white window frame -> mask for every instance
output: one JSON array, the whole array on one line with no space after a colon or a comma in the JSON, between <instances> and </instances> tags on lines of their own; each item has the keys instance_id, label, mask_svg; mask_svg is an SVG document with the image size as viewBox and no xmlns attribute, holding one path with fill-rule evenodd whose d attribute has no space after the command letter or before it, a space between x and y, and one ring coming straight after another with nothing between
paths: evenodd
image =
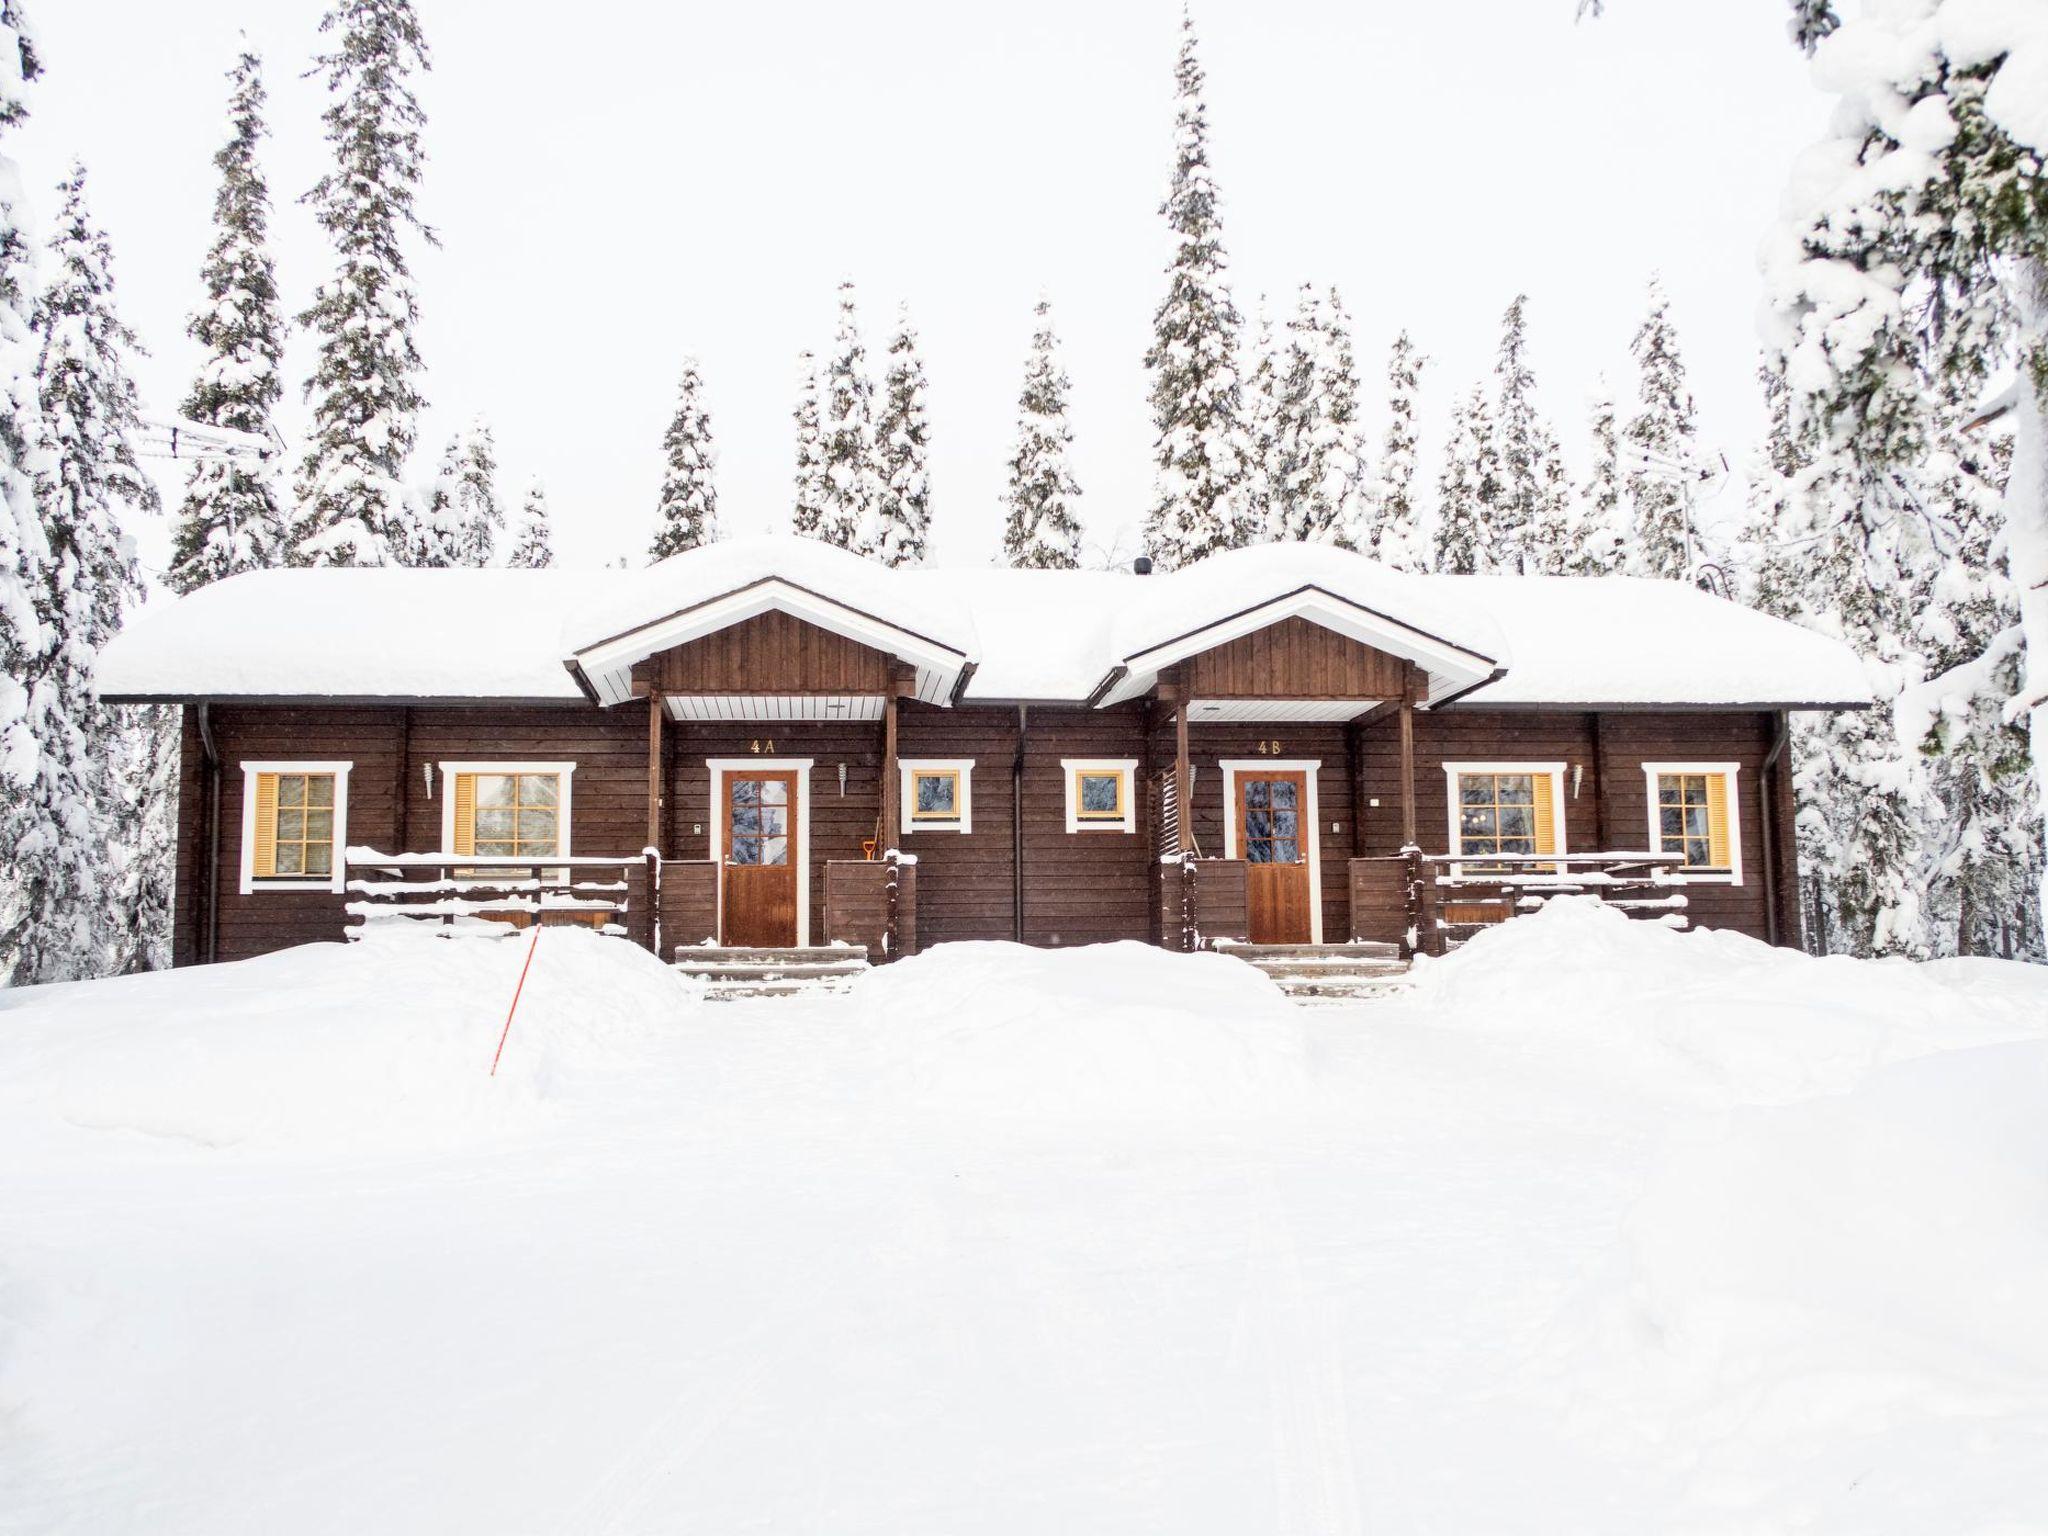
<instances>
[{"instance_id":1,"label":"white window frame","mask_svg":"<svg viewBox=\"0 0 2048 1536\"><path fill-rule=\"evenodd\" d=\"M1219 762L1222 778L1226 860L1240 859L1237 776L1242 773L1254 776L1276 772L1302 772L1305 777L1305 815L1308 829L1307 850L1311 943L1322 944L1324 929L1320 847L1322 834L1318 786L1320 759L1281 759L1256 757L1248 759L1224 759Z\"/></svg>"},{"instance_id":2,"label":"white window frame","mask_svg":"<svg viewBox=\"0 0 2048 1536\"><path fill-rule=\"evenodd\" d=\"M438 790L443 802L441 826L440 851L445 856L454 856L454 832L455 806L452 785L455 776L462 774L553 774L559 777L559 837L556 857L573 857L572 837L573 779L576 762L502 761L444 761L437 763L439 778ZM505 868L503 864L478 863L479 868Z\"/></svg>"},{"instance_id":3,"label":"white window frame","mask_svg":"<svg viewBox=\"0 0 2048 1536\"><path fill-rule=\"evenodd\" d=\"M1459 776L1465 774L1549 776L1552 780L1552 816L1553 852L1560 857L1568 853L1564 783L1566 763L1562 761L1532 762L1459 761L1442 764L1446 776L1448 851L1451 857L1450 872L1453 878L1462 878L1462 846L1459 809ZM1484 863L1484 856L1474 856Z\"/></svg>"},{"instance_id":4,"label":"white window frame","mask_svg":"<svg viewBox=\"0 0 2048 1536\"><path fill-rule=\"evenodd\" d=\"M1661 762L1643 762L1646 785L1646 820L1649 852L1662 852L1657 781L1660 775L1723 775L1726 780L1726 803L1730 862L1728 871L1696 871L1682 866L1673 871L1671 878L1682 879L1685 883L1743 885L1739 787L1740 764L1735 762Z\"/></svg>"},{"instance_id":5,"label":"white window frame","mask_svg":"<svg viewBox=\"0 0 2048 1536\"><path fill-rule=\"evenodd\" d=\"M353 760L245 760L240 763L244 784L239 891L245 896L260 891L330 891L338 893L345 890L347 786ZM335 779L332 871L329 877L270 876L259 879L254 874L257 787L261 774L332 774Z\"/></svg>"},{"instance_id":6,"label":"white window frame","mask_svg":"<svg viewBox=\"0 0 2048 1536\"><path fill-rule=\"evenodd\" d=\"M1065 804L1066 830L1069 834L1102 831L1130 834L1136 831L1136 784L1138 759L1062 758L1060 762L1065 783ZM1101 776L1112 773L1120 775L1123 781L1121 817L1082 817L1077 783L1083 775Z\"/></svg>"},{"instance_id":7,"label":"white window frame","mask_svg":"<svg viewBox=\"0 0 2048 1536\"><path fill-rule=\"evenodd\" d=\"M706 759L710 785L707 821L710 856L715 870L717 935L723 943L724 859L724 834L726 826L726 777L776 772L794 772L796 780L796 795L793 861L796 871L796 946L807 946L810 942L811 878L809 839L812 758L749 756Z\"/></svg>"},{"instance_id":8,"label":"white window frame","mask_svg":"<svg viewBox=\"0 0 2048 1536\"><path fill-rule=\"evenodd\" d=\"M922 758L918 759L899 759L900 835L907 836L914 832L929 833L970 833L972 829L972 772L975 760L971 758L946 759ZM913 821L915 774L951 772L958 774L959 800L957 821Z\"/></svg>"}]
</instances>

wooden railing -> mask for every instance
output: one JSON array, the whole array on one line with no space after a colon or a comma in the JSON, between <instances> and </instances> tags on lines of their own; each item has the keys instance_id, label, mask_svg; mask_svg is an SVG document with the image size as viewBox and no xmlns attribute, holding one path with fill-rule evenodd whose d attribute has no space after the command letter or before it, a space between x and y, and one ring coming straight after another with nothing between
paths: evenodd
<instances>
[{"instance_id":1,"label":"wooden railing","mask_svg":"<svg viewBox=\"0 0 2048 1536\"><path fill-rule=\"evenodd\" d=\"M1620 851L1563 854L1474 856L1429 855L1414 847L1390 858L1353 860L1352 888L1354 937L1378 936L1356 932L1363 922L1372 926L1387 906L1387 876L1398 873L1404 926L1401 940L1405 951L1435 955L1486 927L1538 909L1559 895L1589 895L1631 916L1681 928L1688 924L1683 857L1675 853Z\"/></svg>"},{"instance_id":2,"label":"wooden railing","mask_svg":"<svg viewBox=\"0 0 2048 1536\"><path fill-rule=\"evenodd\" d=\"M480 863L476 855L454 856L443 853L381 854L366 848L349 848L345 854L345 913L356 922L352 938L371 922L400 919L451 926L467 918L526 925L583 925L654 947L653 924L659 898L660 860L651 854L628 857L563 857L534 861Z\"/></svg>"}]
</instances>

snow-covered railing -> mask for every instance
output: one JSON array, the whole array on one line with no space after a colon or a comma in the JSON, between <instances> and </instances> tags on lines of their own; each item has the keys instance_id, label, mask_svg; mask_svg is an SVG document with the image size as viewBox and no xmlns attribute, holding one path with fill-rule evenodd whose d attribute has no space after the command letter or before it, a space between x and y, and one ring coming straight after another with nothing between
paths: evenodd
<instances>
[{"instance_id":1,"label":"snow-covered railing","mask_svg":"<svg viewBox=\"0 0 2048 1536\"><path fill-rule=\"evenodd\" d=\"M659 890L659 861L651 856L615 857L566 856L516 862L442 853L383 854L365 847L345 850L345 913L358 925L349 932L355 938L372 921L405 920L452 924L477 919L512 923L516 926L578 924L612 934L653 940L634 931L636 916L652 917Z\"/></svg>"},{"instance_id":2,"label":"snow-covered railing","mask_svg":"<svg viewBox=\"0 0 2048 1536\"><path fill-rule=\"evenodd\" d=\"M1559 895L1588 895L1629 915L1681 928L1687 926L1685 886L1692 883L1681 854L1632 850L1558 854L1427 855L1410 848L1404 856L1409 864L1406 888L1408 948L1440 954L1449 943L1513 916L1537 910Z\"/></svg>"}]
</instances>

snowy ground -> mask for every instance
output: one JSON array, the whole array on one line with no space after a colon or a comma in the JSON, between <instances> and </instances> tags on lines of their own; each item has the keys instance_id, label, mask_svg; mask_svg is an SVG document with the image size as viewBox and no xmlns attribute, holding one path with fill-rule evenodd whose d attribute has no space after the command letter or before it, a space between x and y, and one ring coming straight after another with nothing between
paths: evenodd
<instances>
[{"instance_id":1,"label":"snowy ground","mask_svg":"<svg viewBox=\"0 0 2048 1536\"><path fill-rule=\"evenodd\" d=\"M876 973L849 999L714 1006L624 944L549 930L496 1081L485 1076L523 942L406 940L311 948L231 968L0 995L0 1530L120 1532L1209 1532L2022 1533L2048 1529L2048 973L1999 964L1819 962L1560 905L1427 968L1413 1000L1297 1012L1238 961L1120 948L1055 955L961 945Z\"/></svg>"}]
</instances>

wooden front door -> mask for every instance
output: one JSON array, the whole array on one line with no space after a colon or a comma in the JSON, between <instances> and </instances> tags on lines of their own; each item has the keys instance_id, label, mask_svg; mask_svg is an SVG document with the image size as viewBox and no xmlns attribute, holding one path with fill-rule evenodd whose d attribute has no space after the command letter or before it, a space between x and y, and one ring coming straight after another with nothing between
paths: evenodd
<instances>
[{"instance_id":1,"label":"wooden front door","mask_svg":"<svg viewBox=\"0 0 2048 1536\"><path fill-rule=\"evenodd\" d=\"M1242 772L1236 777L1238 848L1247 865L1248 934L1253 943L1307 944L1312 938L1308 843L1315 830L1308 817L1306 774L1302 771Z\"/></svg>"},{"instance_id":2,"label":"wooden front door","mask_svg":"<svg viewBox=\"0 0 2048 1536\"><path fill-rule=\"evenodd\" d=\"M783 947L797 944L798 814L797 778L794 769L751 772L733 771L724 776L722 943L737 947Z\"/></svg>"}]
</instances>

